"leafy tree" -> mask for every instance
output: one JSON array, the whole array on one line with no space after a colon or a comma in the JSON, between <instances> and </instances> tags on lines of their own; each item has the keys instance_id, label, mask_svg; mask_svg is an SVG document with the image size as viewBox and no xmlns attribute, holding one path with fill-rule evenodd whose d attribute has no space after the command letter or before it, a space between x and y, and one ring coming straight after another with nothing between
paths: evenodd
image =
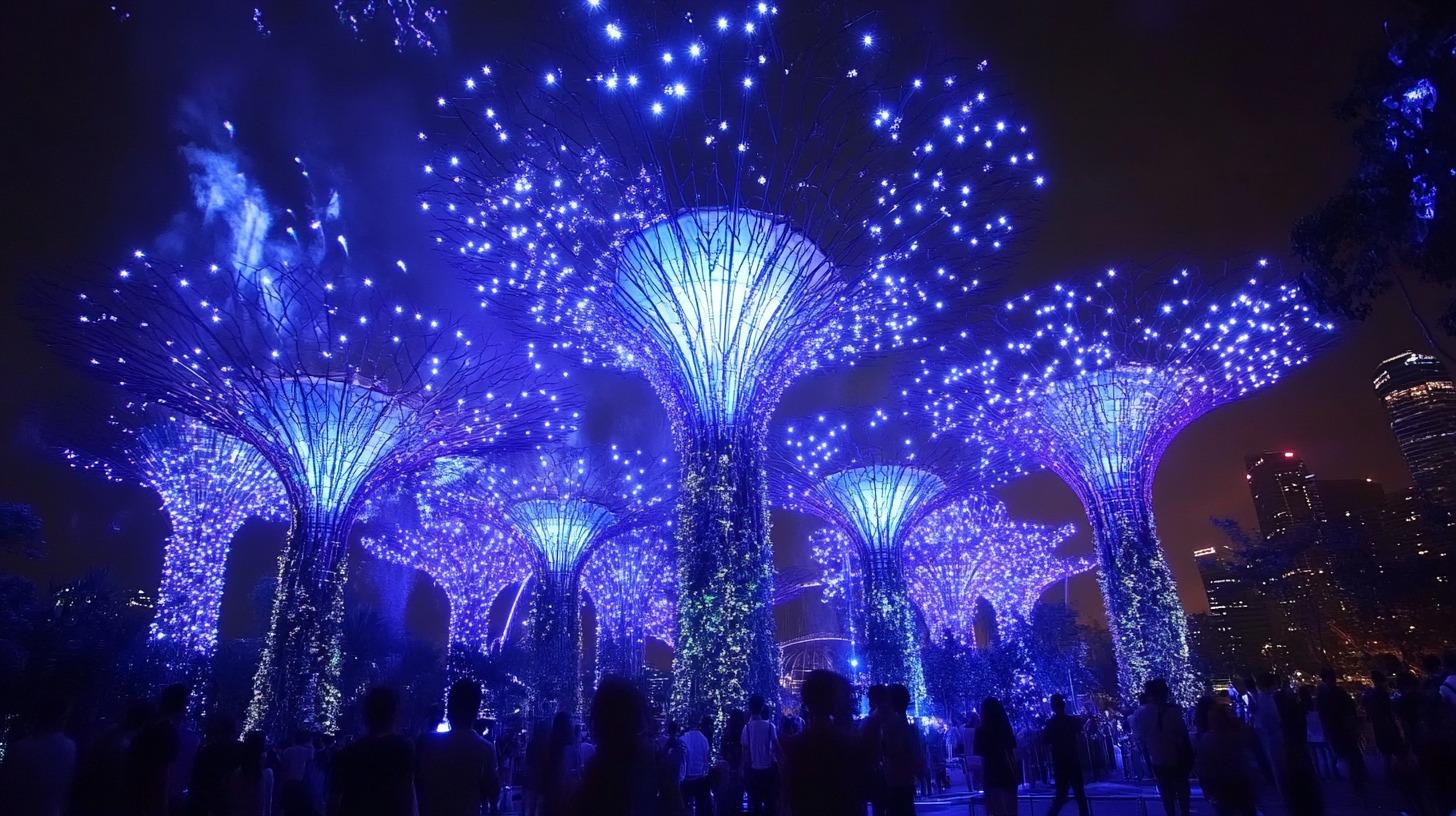
<instances>
[{"instance_id":1,"label":"leafy tree","mask_svg":"<svg viewBox=\"0 0 1456 816\"><path fill-rule=\"evenodd\" d=\"M1387 23L1388 45L1365 58L1352 91L1336 108L1336 117L1353 125L1359 168L1338 193L1296 224L1291 237L1294 251L1312 267L1304 282L1311 296L1325 308L1355 319L1365 318L1374 299L1392 289L1398 291L1432 346L1450 361L1456 359L1418 311L1411 285L1416 279L1448 289L1456 285L1456 5L1446 0L1408 0L1404 18ZM1447 301L1438 322L1447 335L1456 334L1456 300Z\"/></svg>"}]
</instances>

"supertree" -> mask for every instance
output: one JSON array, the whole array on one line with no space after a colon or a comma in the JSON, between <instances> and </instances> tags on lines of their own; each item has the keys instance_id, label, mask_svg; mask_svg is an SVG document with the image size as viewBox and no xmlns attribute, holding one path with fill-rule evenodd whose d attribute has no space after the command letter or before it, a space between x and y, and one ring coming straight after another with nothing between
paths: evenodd
<instances>
[{"instance_id":1,"label":"supertree","mask_svg":"<svg viewBox=\"0 0 1456 816\"><path fill-rule=\"evenodd\" d=\"M1120 690L1125 699L1133 700L1147 679L1166 677L1181 697L1191 695L1186 620L1168 564L1155 532L1150 491L1161 456L1179 432L1210 410L1275 383L1288 370L1307 361L1312 349L1332 337L1332 326L1315 315L1292 285L1260 283L1267 262L1260 260L1254 273L1226 289L1202 288L1186 269L1162 279L1149 275L1124 276L1112 269L1084 286L1058 285L1011 300L1000 313L1001 351L985 347L925 379L944 393L933 408L947 425L991 434L1025 451L1061 477L1081 499L1091 523L1103 591L1118 660Z\"/></svg>"},{"instance_id":2,"label":"supertree","mask_svg":"<svg viewBox=\"0 0 1456 816\"><path fill-rule=\"evenodd\" d=\"M666 461L612 446L595 448L546 447L473 476L495 527L513 540L529 556L536 585L531 610L531 641L535 651L536 709L543 714L576 709L580 701L580 630L581 578L584 565L595 550L620 537L664 521L673 486L658 473L667 467Z\"/></svg>"},{"instance_id":3,"label":"supertree","mask_svg":"<svg viewBox=\"0 0 1456 816\"><path fill-rule=\"evenodd\" d=\"M904 549L905 573L910 597L920 611L933 638L949 631L962 643L975 643L975 618L980 601L984 600L999 618L1027 621L1043 591L1057 581L1092 569L1096 563L1085 557L1062 558L1055 555L1057 547L1075 533L1075 525L1053 527L1011 520L1004 504L989 495L973 494L961 498L932 513L907 538Z\"/></svg>"},{"instance_id":4,"label":"supertree","mask_svg":"<svg viewBox=\"0 0 1456 816\"><path fill-rule=\"evenodd\" d=\"M552 338L553 349L642 373L667 408L683 475L677 528L680 596L674 703L679 712L723 711L753 693L776 695L779 686L765 466L767 423L785 389L804 373L853 361L858 355L920 340L920 314L941 309L944 297L969 292L1020 223L1017 189L1041 184L1025 129L996 114L984 63L943 63L920 77L898 71L871 17L836 23L813 7L793 12L762 2L733 15L692 14L678 4L642 4L630 17L617 15L605 0L592 0L551 25L550 43L529 69L495 64L464 80L463 96L437 100L457 134L424 170L432 181L422 205L440 219L439 244L454 251L486 301L508 307Z\"/></svg>"},{"instance_id":5,"label":"supertree","mask_svg":"<svg viewBox=\"0 0 1456 816\"><path fill-rule=\"evenodd\" d=\"M598 548L587 558L580 581L596 612L598 676L609 674L631 678L639 677L646 662L645 645L649 636L671 647L675 643L676 617L675 571L668 543L657 530L648 529L622 536Z\"/></svg>"},{"instance_id":6,"label":"supertree","mask_svg":"<svg viewBox=\"0 0 1456 816\"><path fill-rule=\"evenodd\" d=\"M783 436L783 456L774 471L775 493L785 506L812 514L831 524L854 549L862 592L862 648L869 682L883 684L906 684L915 700L925 699L925 684L917 644L915 616L907 593L902 552L907 537L933 512L971 485L993 485L1019 471L1016 456L985 445L954 450L942 439L920 438L896 428L906 420L876 409L864 426L851 431L849 421L824 415L787 424ZM823 538L815 542L825 547L833 542Z\"/></svg>"},{"instance_id":7,"label":"supertree","mask_svg":"<svg viewBox=\"0 0 1456 816\"><path fill-rule=\"evenodd\" d=\"M449 663L452 675L467 672L473 655L490 652L489 626L492 606L503 591L530 579L530 563L524 552L499 531L484 523L478 500L460 490L455 476L461 465L448 457L406 484L390 491L387 500L370 502L370 521L380 523L381 533L360 538L365 551L378 558L423 572L445 593L450 608L448 629Z\"/></svg>"},{"instance_id":8,"label":"supertree","mask_svg":"<svg viewBox=\"0 0 1456 816\"><path fill-rule=\"evenodd\" d=\"M150 639L170 672L189 674L204 666L214 653L229 551L234 536L249 518L282 518L288 499L274 468L255 448L200 421L139 406L125 414L107 419L104 450L67 449L64 456L76 466L101 473L109 480L139 484L156 493L170 522Z\"/></svg>"},{"instance_id":9,"label":"supertree","mask_svg":"<svg viewBox=\"0 0 1456 816\"><path fill-rule=\"evenodd\" d=\"M134 263L120 270L109 285L79 296L71 327L57 326L57 342L92 369L137 394L237 438L258 450L282 478L293 522L280 561L279 585L246 723L275 734L299 728L333 730L339 708L337 681L346 543L360 507L375 488L418 471L448 454L495 452L538 442L555 432L556 397L528 385L532 364L449 324L384 300L373 278L348 274L344 266L202 267L190 270L137 255Z\"/></svg>"}]
</instances>

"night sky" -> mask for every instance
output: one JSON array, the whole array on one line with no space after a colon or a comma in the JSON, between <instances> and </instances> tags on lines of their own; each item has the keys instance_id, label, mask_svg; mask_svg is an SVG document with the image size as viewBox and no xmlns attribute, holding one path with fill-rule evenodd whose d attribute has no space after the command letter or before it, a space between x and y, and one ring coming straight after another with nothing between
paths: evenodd
<instances>
[{"instance_id":1,"label":"night sky","mask_svg":"<svg viewBox=\"0 0 1456 816\"><path fill-rule=\"evenodd\" d=\"M0 403L0 501L32 503L46 520L47 555L38 561L0 553L0 567L46 584L104 568L125 588L155 588L167 522L146 490L108 484L59 464L53 447L85 436L116 395L60 364L35 337L25 297L36 277L67 280L94 275L133 249L165 243L192 209L183 145L230 146L266 189L302 193L291 157L299 155L342 196L353 260L363 267L409 262L408 290L424 305L445 305L464 291L443 259L433 253L415 199L424 159L414 134L432 130L432 99L514 38L549 33L549 18L513 20L484 0L453 2L438 53L396 52L378 30L361 43L317 0L265 5L268 38L254 29L250 3L187 1L132 4L125 20L105 2L5 3L0 22L4 68L3 231L0 372L7 393ZM1032 126L1048 181L1034 236L1023 244L995 299L1105 266L1221 270L1225 261L1254 255L1287 258L1289 226L1337 188L1355 162L1348 135L1329 110L1351 85L1358 54L1381 43L1385 4L1350 0L1335 13L1321 2L1060 2L1017 0L998 3L884 4L897 10L924 5L895 25L954 55L988 57L1020 120ZM1384 302L1367 323L1342 328L1340 343L1270 392L1218 410L1191 427L1170 447L1154 490L1160 531L1190 609L1206 606L1190 553L1220 539L1209 518L1254 519L1243 473L1243 454L1266 449L1296 450L1322 478L1368 477L1400 489L1409 479L1369 383L1377 361L1420 343L1414 325L1398 304ZM640 379L598 372L586 377L591 432L663 445L666 431L634 407L657 402ZM806 378L789 393L780 417L837 405L888 404L895 369L910 371L919 356L912 350L854 374ZM223 620L224 636L255 631L250 588L273 569L282 528L252 523L236 546ZM1085 519L1072 493L1044 473L1004 491L1015 515L1082 528L1070 551L1091 552ZM443 596L416 591L409 619L419 630L443 636ZM775 534L782 562L799 559L805 526L784 517ZM1093 618L1102 616L1093 578L1072 581L1073 602ZM235 142L220 127L224 118L238 125Z\"/></svg>"}]
</instances>

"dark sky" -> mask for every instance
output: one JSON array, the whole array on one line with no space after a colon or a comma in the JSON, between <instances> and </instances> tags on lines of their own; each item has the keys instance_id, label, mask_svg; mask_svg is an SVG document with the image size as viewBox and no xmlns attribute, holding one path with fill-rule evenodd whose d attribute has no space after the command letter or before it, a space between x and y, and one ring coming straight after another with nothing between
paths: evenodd
<instances>
[{"instance_id":1,"label":"dark sky","mask_svg":"<svg viewBox=\"0 0 1456 816\"><path fill-rule=\"evenodd\" d=\"M235 121L249 171L273 190L296 184L291 156L302 153L342 194L355 259L384 266L408 258L412 288L441 303L456 291L449 268L430 251L414 199L420 158L413 134L431 127L428 101L515 32L513 21L484 0L455 2L440 54L397 53L378 37L357 43L318 0L273 4L268 39L255 33L246 3L193 1L137 3L124 22L102 2L5 3L0 19L3 61L5 226L0 261L5 342L0 350L0 380L8 384L0 409L0 500L34 503L46 518L49 555L38 562L0 554L0 568L49 582L104 567L125 587L155 587L165 522L144 490L106 484L64 469L44 447L55 432L105 415L105 391L59 364L34 337L21 299L31 275L69 279L156 241L190 203L181 145L218 143L222 118ZM1015 104L1017 119L1033 125L1048 177L1039 225L998 296L1109 265L1221 269L1224 260L1256 254L1285 256L1290 224L1335 189L1354 164L1347 134L1329 112L1351 83L1358 53L1380 43L1385 4L1350 0L1336 12L1318 1L1017 2L885 5L920 8L903 24L940 40L945 53L987 57ZM1321 477L1371 477L1394 489L1409 480L1369 384L1375 363L1419 341L1407 315L1385 302L1367 324L1344 328L1338 345L1270 392L1216 411L1187 430L1169 450L1154 490L1160 529L1186 600L1195 611L1205 604L1190 552L1217 539L1210 517L1253 518L1241 464L1244 453L1272 448L1296 450ZM253 629L250 586L271 570L281 531L253 524L238 543L223 628L234 634ZM809 378L789 393L784 416L826 405L826 399L884 403L885 372L914 363L914 351L852 382L833 375ZM1041 474L1005 491L1015 513L1030 519L1087 524L1070 492L1053 477ZM592 377L592 426L610 433L628 412L620 407L656 401L640 381L603 374ZM410 619L437 633L444 625L440 596L415 592ZM1093 615L1099 604L1091 578L1073 581L1074 602ZM781 525L778 544L792 559L799 525ZM633 436L655 431L633 411ZM1085 531L1071 549L1089 551Z\"/></svg>"}]
</instances>

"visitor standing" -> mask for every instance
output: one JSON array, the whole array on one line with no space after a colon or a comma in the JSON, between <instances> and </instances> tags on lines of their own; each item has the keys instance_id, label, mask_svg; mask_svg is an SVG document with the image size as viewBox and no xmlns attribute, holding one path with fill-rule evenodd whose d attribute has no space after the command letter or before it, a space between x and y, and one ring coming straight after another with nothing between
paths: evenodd
<instances>
[{"instance_id":1,"label":"visitor standing","mask_svg":"<svg viewBox=\"0 0 1456 816\"><path fill-rule=\"evenodd\" d=\"M1315 705L1327 744L1331 752L1345 767L1345 772L1349 775L1354 795L1361 801L1366 800L1366 768L1360 745L1360 728L1358 708L1352 696L1338 685L1335 672L1331 667L1325 667L1320 671L1321 682L1315 696Z\"/></svg>"},{"instance_id":2,"label":"visitor standing","mask_svg":"<svg viewBox=\"0 0 1456 816\"><path fill-rule=\"evenodd\" d=\"M71 803L73 816L114 816L118 810L118 803L125 803L126 757L131 743L140 732L155 716L155 707L150 700L134 700L129 704L121 721L103 731L82 753L76 776Z\"/></svg>"},{"instance_id":3,"label":"visitor standing","mask_svg":"<svg viewBox=\"0 0 1456 816\"><path fill-rule=\"evenodd\" d=\"M1017 742L1007 712L999 700L988 696L982 702L980 724L976 729L972 748L974 755L981 760L986 808L989 816L1015 816L1017 809L1016 795L1020 782L1020 766L1016 754Z\"/></svg>"},{"instance_id":4,"label":"visitor standing","mask_svg":"<svg viewBox=\"0 0 1456 816\"><path fill-rule=\"evenodd\" d=\"M682 794L685 806L696 816L713 816L711 792L708 776L710 753L710 745L709 736L712 730L712 718L705 716L698 725L688 730L682 737L685 756L685 768L682 786Z\"/></svg>"},{"instance_id":5,"label":"visitor standing","mask_svg":"<svg viewBox=\"0 0 1456 816\"><path fill-rule=\"evenodd\" d=\"M742 734L748 718L742 710L734 709L728 713L726 726L721 736L719 769L721 777L719 789L716 793L718 816L735 816L743 812L744 788L742 772L743 766L743 753Z\"/></svg>"},{"instance_id":6,"label":"visitor standing","mask_svg":"<svg viewBox=\"0 0 1456 816\"><path fill-rule=\"evenodd\" d=\"M448 732L428 734L421 739L416 767L416 788L419 816L480 816L499 796L499 778L495 746L473 729L482 699L481 687L474 680L460 679L451 686L447 698L447 720L450 726Z\"/></svg>"},{"instance_id":7,"label":"visitor standing","mask_svg":"<svg viewBox=\"0 0 1456 816\"><path fill-rule=\"evenodd\" d=\"M1182 708L1170 700L1170 687L1164 678L1156 678L1145 683L1146 702L1133 713L1131 723L1135 735L1141 742L1148 756L1164 808L1166 816L1191 816L1191 791L1189 779L1193 764L1192 747Z\"/></svg>"},{"instance_id":8,"label":"visitor standing","mask_svg":"<svg viewBox=\"0 0 1456 816\"><path fill-rule=\"evenodd\" d=\"M47 695L36 706L34 726L31 734L9 746L0 765L0 812L8 816L59 816L66 813L76 766L76 745L63 731L68 708L66 702L58 696Z\"/></svg>"},{"instance_id":9,"label":"visitor standing","mask_svg":"<svg viewBox=\"0 0 1456 816\"><path fill-rule=\"evenodd\" d=\"M650 741L647 700L629 680L608 676L599 684L590 709L590 730L595 740L596 752L584 770L582 781L568 809L569 816L680 816L683 811L680 793L675 783L668 780L658 766L655 748Z\"/></svg>"},{"instance_id":10,"label":"visitor standing","mask_svg":"<svg viewBox=\"0 0 1456 816\"><path fill-rule=\"evenodd\" d=\"M280 790L280 803L283 816L313 816L315 811L307 782L309 772L315 760L316 750L308 734L299 731L279 754L277 783Z\"/></svg>"},{"instance_id":11,"label":"visitor standing","mask_svg":"<svg viewBox=\"0 0 1456 816\"><path fill-rule=\"evenodd\" d=\"M164 689L158 697L157 717L141 729L129 745L125 759L122 811L133 816L167 816L181 812L185 804L183 792L198 742L194 734L182 725L190 697L190 689L184 685L173 685Z\"/></svg>"},{"instance_id":12,"label":"visitor standing","mask_svg":"<svg viewBox=\"0 0 1456 816\"><path fill-rule=\"evenodd\" d=\"M882 685L874 684L867 689L866 697L868 708L867 714L860 724L861 739L869 781L868 795L873 816L883 816L885 804L885 787L881 738L881 723L884 716L886 688Z\"/></svg>"},{"instance_id":13,"label":"visitor standing","mask_svg":"<svg viewBox=\"0 0 1456 816\"><path fill-rule=\"evenodd\" d=\"M1217 816L1254 816L1257 812L1257 790L1254 773L1246 753L1247 740L1244 733L1245 726L1231 706L1215 705L1209 710L1208 729L1198 737L1195 754L1195 771L1202 791L1213 805Z\"/></svg>"},{"instance_id":14,"label":"visitor standing","mask_svg":"<svg viewBox=\"0 0 1456 816\"><path fill-rule=\"evenodd\" d=\"M1074 797L1078 808L1079 816L1089 816L1089 807L1086 795L1084 776L1079 751L1079 740L1083 732L1084 722L1081 718L1067 713L1064 697L1060 693L1051 695L1050 704L1053 714L1045 723L1042 734L1042 740L1048 747L1052 762L1055 785L1055 795L1047 816L1056 816L1067 801L1070 795Z\"/></svg>"},{"instance_id":15,"label":"visitor standing","mask_svg":"<svg viewBox=\"0 0 1456 816\"><path fill-rule=\"evenodd\" d=\"M809 672L801 686L801 700L806 725L801 733L783 740L783 779L784 799L792 816L864 816L867 790L862 750L850 713L852 693L849 680L829 670L818 669Z\"/></svg>"},{"instance_id":16,"label":"visitor standing","mask_svg":"<svg viewBox=\"0 0 1456 816\"><path fill-rule=\"evenodd\" d=\"M884 811L887 816L913 816L916 785L927 764L920 733L907 719L908 708L911 701L908 689L902 684L893 684L886 688L884 714L880 722L880 738L885 786L884 795Z\"/></svg>"},{"instance_id":17,"label":"visitor standing","mask_svg":"<svg viewBox=\"0 0 1456 816\"><path fill-rule=\"evenodd\" d=\"M228 816L271 816L273 803L274 773L265 763L266 742L262 733L254 731L248 733L238 748L238 765L230 772L225 786L227 807L224 813Z\"/></svg>"},{"instance_id":18,"label":"visitor standing","mask_svg":"<svg viewBox=\"0 0 1456 816\"><path fill-rule=\"evenodd\" d=\"M769 719L771 712L761 695L754 695L749 699L750 719L744 727L741 738L743 749L744 780L748 798L748 813L752 816L759 814L773 816L777 794L777 755L778 751L777 734L775 727Z\"/></svg>"},{"instance_id":19,"label":"visitor standing","mask_svg":"<svg viewBox=\"0 0 1456 816\"><path fill-rule=\"evenodd\" d=\"M413 750L410 741L395 731L398 712L398 696L392 689L377 687L367 692L362 702L362 719L367 733L364 737L340 750L335 760L330 787L328 810L331 816L412 816L415 810Z\"/></svg>"},{"instance_id":20,"label":"visitor standing","mask_svg":"<svg viewBox=\"0 0 1456 816\"><path fill-rule=\"evenodd\" d=\"M238 766L240 747L237 724L229 717L217 715L209 719L202 744L194 761L187 796L187 813L191 816L224 816L226 812L226 796L229 777Z\"/></svg>"},{"instance_id":21,"label":"visitor standing","mask_svg":"<svg viewBox=\"0 0 1456 816\"><path fill-rule=\"evenodd\" d=\"M1395 715L1386 675L1380 670L1370 672L1372 686L1363 693L1361 703L1372 731L1376 750L1383 758L1387 776L1391 773L1395 762L1406 754L1404 742Z\"/></svg>"}]
</instances>

